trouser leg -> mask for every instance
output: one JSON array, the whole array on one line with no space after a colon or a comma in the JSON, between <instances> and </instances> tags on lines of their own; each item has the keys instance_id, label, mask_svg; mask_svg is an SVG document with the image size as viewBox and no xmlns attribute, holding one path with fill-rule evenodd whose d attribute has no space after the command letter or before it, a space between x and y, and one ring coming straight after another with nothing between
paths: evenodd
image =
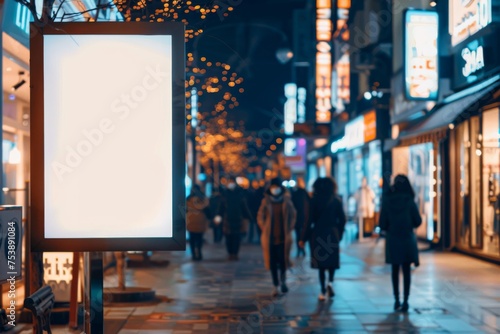
<instances>
[{"instance_id":1,"label":"trouser leg","mask_svg":"<svg viewBox=\"0 0 500 334\"><path fill-rule=\"evenodd\" d=\"M270 248L270 269L274 287L279 285L278 274L278 264L277 257L278 257L276 248L273 244Z\"/></svg>"},{"instance_id":2,"label":"trouser leg","mask_svg":"<svg viewBox=\"0 0 500 334\"><path fill-rule=\"evenodd\" d=\"M325 294L326 290L325 283L325 269L321 268L319 270L319 279L321 291L322 294Z\"/></svg>"},{"instance_id":3,"label":"trouser leg","mask_svg":"<svg viewBox=\"0 0 500 334\"><path fill-rule=\"evenodd\" d=\"M411 277L411 263L404 263L402 266L403 275L404 293L404 301L407 301L410 293Z\"/></svg>"},{"instance_id":4,"label":"trouser leg","mask_svg":"<svg viewBox=\"0 0 500 334\"><path fill-rule=\"evenodd\" d=\"M391 276L393 289L393 293L397 300L398 298L399 300L399 269L400 265L398 264L392 264L392 271Z\"/></svg>"}]
</instances>

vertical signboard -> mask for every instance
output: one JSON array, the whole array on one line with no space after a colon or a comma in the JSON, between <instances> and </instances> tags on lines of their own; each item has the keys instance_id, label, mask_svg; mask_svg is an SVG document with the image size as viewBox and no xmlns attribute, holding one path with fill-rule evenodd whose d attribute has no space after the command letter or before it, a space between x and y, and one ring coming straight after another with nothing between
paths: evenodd
<instances>
[{"instance_id":1,"label":"vertical signboard","mask_svg":"<svg viewBox=\"0 0 500 334\"><path fill-rule=\"evenodd\" d=\"M316 49L316 120L317 123L330 123L331 119L331 111L332 107L331 98L332 72L332 60L331 47L333 25L331 20L332 6L331 0L317 0L316 5L317 18L316 19L316 38L317 42Z\"/></svg>"},{"instance_id":2,"label":"vertical signboard","mask_svg":"<svg viewBox=\"0 0 500 334\"><path fill-rule=\"evenodd\" d=\"M284 87L284 91L286 99L287 99L284 105L284 131L286 135L292 135L294 131L294 125L297 121L297 88L296 84L292 83L287 83Z\"/></svg>"},{"instance_id":3,"label":"vertical signboard","mask_svg":"<svg viewBox=\"0 0 500 334\"><path fill-rule=\"evenodd\" d=\"M172 250L185 248L184 196L185 154L184 25L180 23L106 23L85 24L77 23L55 23L40 28L32 25L31 52L31 91L32 127L31 139L32 183L32 250L37 251Z\"/></svg>"},{"instance_id":4,"label":"vertical signboard","mask_svg":"<svg viewBox=\"0 0 500 334\"><path fill-rule=\"evenodd\" d=\"M410 9L405 11L404 20L404 59L405 63L404 67L405 93L407 99L414 100L436 100L438 97L438 16L437 12Z\"/></svg>"}]
</instances>

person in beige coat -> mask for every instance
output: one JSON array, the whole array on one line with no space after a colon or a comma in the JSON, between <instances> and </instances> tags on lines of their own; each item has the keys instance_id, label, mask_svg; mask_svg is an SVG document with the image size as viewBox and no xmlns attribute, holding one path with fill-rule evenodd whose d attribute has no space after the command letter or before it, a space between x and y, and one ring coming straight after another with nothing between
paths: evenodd
<instances>
[{"instance_id":1,"label":"person in beige coat","mask_svg":"<svg viewBox=\"0 0 500 334\"><path fill-rule=\"evenodd\" d=\"M289 292L286 283L286 271L290 263L289 259L292 242L292 232L294 228L296 217L296 211L291 200L291 197L287 190L283 187L279 178L275 178L271 182L269 189L265 192L265 196L261 203L257 217L258 224L262 231L261 238L265 267L271 271L274 288L272 294L275 297L279 295L278 287L281 281L281 293ZM278 269L280 273L280 281L278 278Z\"/></svg>"}]
</instances>

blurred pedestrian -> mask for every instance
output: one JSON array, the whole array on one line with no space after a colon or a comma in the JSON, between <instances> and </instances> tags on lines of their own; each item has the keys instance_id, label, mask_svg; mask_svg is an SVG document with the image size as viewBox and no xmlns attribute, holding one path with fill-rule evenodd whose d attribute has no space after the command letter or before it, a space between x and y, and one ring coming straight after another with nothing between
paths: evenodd
<instances>
[{"instance_id":1,"label":"blurred pedestrian","mask_svg":"<svg viewBox=\"0 0 500 334\"><path fill-rule=\"evenodd\" d=\"M296 257L305 256L305 250L303 247L299 247L298 243L299 244L302 233L302 229L306 222L308 217L309 211L309 205L310 199L309 195L305 189L305 182L303 178L299 177L297 180L296 188L292 191L292 201L295 208L297 212L297 216L295 226L294 226L296 238L297 248L297 252Z\"/></svg>"},{"instance_id":2,"label":"blurred pedestrian","mask_svg":"<svg viewBox=\"0 0 500 334\"><path fill-rule=\"evenodd\" d=\"M260 228L257 223L256 219L259 208L261 203L264 196L264 188L260 186L259 180L253 180L251 184L251 188L248 194L248 203L250 211L252 215L252 220L250 221L248 237L248 243L253 243L260 244L260 238L261 232Z\"/></svg>"},{"instance_id":3,"label":"blurred pedestrian","mask_svg":"<svg viewBox=\"0 0 500 334\"><path fill-rule=\"evenodd\" d=\"M238 260L238 257L242 235L247 232L248 222L251 218L251 214L249 210L245 195L243 191L237 184L235 178L230 178L227 185L227 188L223 194L223 200L222 200L219 214L222 218L223 230L226 240L226 246L229 257L229 260Z\"/></svg>"},{"instance_id":4,"label":"blurred pedestrian","mask_svg":"<svg viewBox=\"0 0 500 334\"><path fill-rule=\"evenodd\" d=\"M340 268L339 244L342 238L345 226L346 219L341 200L337 195L337 186L335 182L332 178L318 178L313 185L313 194L310 205L310 211L309 218L303 230L301 240L299 246L304 247L304 242L309 241L311 256L311 267L319 270L319 279L321 291L319 297L320 302L325 300L326 296L330 298L335 295L333 284L335 270ZM325 286L326 272L328 272L328 285Z\"/></svg>"},{"instance_id":5,"label":"blurred pedestrian","mask_svg":"<svg viewBox=\"0 0 500 334\"><path fill-rule=\"evenodd\" d=\"M187 202L186 227L189 233L189 241L193 260L196 261L202 260L202 254L203 236L208 227L211 214L209 206L209 202L201 190L200 186L195 184L192 188L190 194L187 198Z\"/></svg>"},{"instance_id":6,"label":"blurred pedestrian","mask_svg":"<svg viewBox=\"0 0 500 334\"><path fill-rule=\"evenodd\" d=\"M271 181L269 189L266 191L258 212L257 219L258 224L262 230L261 241L265 266L271 273L274 287L272 294L274 297L279 295L279 288L281 282L281 293L288 293L288 288L286 284L286 271L290 262L289 258L292 241L292 232L295 222L296 212L288 192L283 186L280 178L276 178ZM278 279L278 270L280 276Z\"/></svg>"},{"instance_id":7,"label":"blurred pedestrian","mask_svg":"<svg viewBox=\"0 0 500 334\"><path fill-rule=\"evenodd\" d=\"M211 212L215 214L215 215L211 221L211 225L213 232L213 241L216 245L222 242L223 234L222 220L220 215L217 215L220 211L222 200L222 196L217 186L213 191L212 195L210 198L209 202Z\"/></svg>"},{"instance_id":8,"label":"blurred pedestrian","mask_svg":"<svg viewBox=\"0 0 500 334\"><path fill-rule=\"evenodd\" d=\"M423 223L414 199L415 193L406 175L397 175L389 192L383 199L379 224L381 230L386 232L385 254L387 263L392 265L392 279L393 291L395 299L394 310L400 310L407 313L409 307L408 300L410 292L411 276L411 263L419 264L418 250L416 236L413 230ZM400 268L402 268L404 289L403 294L403 303L401 306L399 295L399 276Z\"/></svg>"}]
</instances>

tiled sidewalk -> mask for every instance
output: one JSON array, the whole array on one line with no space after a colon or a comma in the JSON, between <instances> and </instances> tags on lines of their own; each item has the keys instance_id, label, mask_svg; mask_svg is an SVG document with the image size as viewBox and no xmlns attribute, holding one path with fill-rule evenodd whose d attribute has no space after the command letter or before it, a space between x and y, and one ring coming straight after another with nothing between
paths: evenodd
<instances>
[{"instance_id":1,"label":"tiled sidewalk","mask_svg":"<svg viewBox=\"0 0 500 334\"><path fill-rule=\"evenodd\" d=\"M384 264L383 240L377 244L374 239L343 246L342 267L336 274L335 285L336 295L332 301L318 302L317 272L310 269L308 259L297 261L289 274L289 294L277 299L270 298L271 286L270 274L263 268L260 246L244 245L238 262L227 262L223 245L205 245L203 262L190 262L189 252L164 253L155 255L172 262L167 268L128 269L128 285L153 287L159 296L167 296L169 300L145 306L105 307L105 319L110 326L104 329L104 333L113 334L121 327L120 334L157 334L234 333L238 334L265 333L500 333L500 291L499 287L500 267L454 253L421 252L421 267L414 270L409 314L394 313L389 267ZM79 333L62 328L56 328L55 333ZM115 277L108 276L104 285L113 285Z\"/></svg>"}]
</instances>

